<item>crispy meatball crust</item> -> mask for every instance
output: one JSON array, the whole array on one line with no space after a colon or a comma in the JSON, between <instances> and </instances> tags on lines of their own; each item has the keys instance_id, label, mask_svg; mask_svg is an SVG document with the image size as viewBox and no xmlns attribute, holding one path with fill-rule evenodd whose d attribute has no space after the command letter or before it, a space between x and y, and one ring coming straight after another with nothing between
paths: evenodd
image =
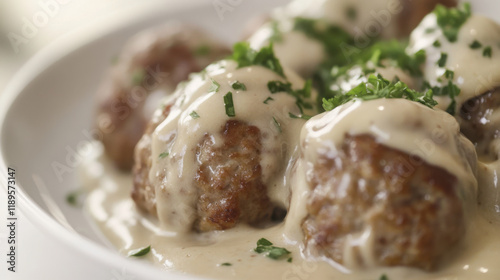
<instances>
[{"instance_id":1,"label":"crispy meatball crust","mask_svg":"<svg viewBox=\"0 0 500 280\"><path fill-rule=\"evenodd\" d=\"M388 266L407 266L430 270L435 269L439 259L449 251L465 234L465 224L463 204L457 195L457 178L442 168L430 165L420 159L418 164L409 164L409 154L387 147L376 142L373 137L366 135L346 136L343 146L335 158L322 157L314 165L314 170L309 185L312 192L307 204L308 215L302 225L307 246L320 254L339 263L344 263L344 248L348 235L361 233L370 228L373 235L373 256L377 265ZM361 261L360 249L357 247L356 258Z\"/></svg>"},{"instance_id":2,"label":"crispy meatball crust","mask_svg":"<svg viewBox=\"0 0 500 280\"><path fill-rule=\"evenodd\" d=\"M466 101L461 107L457 118L461 128L461 132L470 140L475 144L478 155L479 156L486 160L497 160L498 158L497 151L491 151L491 141L500 137L500 128L498 122L494 119L493 115L498 114L497 110L500 108L500 88L498 88Z\"/></svg>"},{"instance_id":3,"label":"crispy meatball crust","mask_svg":"<svg viewBox=\"0 0 500 280\"><path fill-rule=\"evenodd\" d=\"M121 170L128 170L132 167L134 148L141 137L153 113L152 109L147 107L148 100L152 98L151 103L170 93L178 83L186 79L190 73L200 71L210 63L228 55L231 51L225 46L216 44L200 30L186 25L171 24L146 31L134 38L128 43L98 90L99 104L96 116L96 124L102 135L100 139L103 144L106 153Z\"/></svg>"},{"instance_id":4,"label":"crispy meatball crust","mask_svg":"<svg viewBox=\"0 0 500 280\"><path fill-rule=\"evenodd\" d=\"M233 227L239 222L244 222L255 225L270 218L271 214L271 204L267 194L267 188L262 181L262 168L260 164L260 156L262 148L260 128L238 121L227 121L221 133L224 140L223 146L215 147L210 136L206 135L203 141L197 147L197 159L200 165L194 182L199 190L198 214L200 219L196 222L196 226L199 231L221 230Z\"/></svg>"},{"instance_id":5,"label":"crispy meatball crust","mask_svg":"<svg viewBox=\"0 0 500 280\"><path fill-rule=\"evenodd\" d=\"M221 128L220 135L224 141L222 146L214 146L211 135L207 134L199 144L195 147L197 160L199 165L193 184L198 188L197 218L194 225L194 229L201 232L226 229L234 227L237 223L242 222L257 226L270 220L272 212L271 202L267 195L267 186L261 181L262 171L260 164L260 156L262 147L260 130L256 127L239 121L227 121L225 126ZM152 164L151 145L151 136L155 128L168 116L171 106L165 106L161 114L156 114L143 137L138 144L135 151L134 182L132 197L138 207L156 217L155 187L149 182L149 172Z\"/></svg>"}]
</instances>

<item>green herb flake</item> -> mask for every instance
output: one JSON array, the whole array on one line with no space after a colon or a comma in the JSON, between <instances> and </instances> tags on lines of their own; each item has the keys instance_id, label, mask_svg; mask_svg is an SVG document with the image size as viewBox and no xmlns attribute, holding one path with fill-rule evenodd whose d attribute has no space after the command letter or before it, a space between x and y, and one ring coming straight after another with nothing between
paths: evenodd
<instances>
[{"instance_id":1,"label":"green herb flake","mask_svg":"<svg viewBox=\"0 0 500 280\"><path fill-rule=\"evenodd\" d=\"M384 274L380 276L382 277L379 278L379 280L389 280L389 278Z\"/></svg>"},{"instance_id":2,"label":"green herb flake","mask_svg":"<svg viewBox=\"0 0 500 280\"><path fill-rule=\"evenodd\" d=\"M220 84L213 79L211 79L211 83L212 82L209 88L209 92L218 92L220 88Z\"/></svg>"},{"instance_id":3,"label":"green herb flake","mask_svg":"<svg viewBox=\"0 0 500 280\"><path fill-rule=\"evenodd\" d=\"M210 54L211 50L210 46L206 45L200 45L194 50L194 54L198 56L205 56Z\"/></svg>"},{"instance_id":4,"label":"green herb flake","mask_svg":"<svg viewBox=\"0 0 500 280\"><path fill-rule=\"evenodd\" d=\"M446 53L441 53L441 56L437 63L438 66L440 67L444 67L446 64L448 56Z\"/></svg>"},{"instance_id":5,"label":"green herb flake","mask_svg":"<svg viewBox=\"0 0 500 280\"><path fill-rule=\"evenodd\" d=\"M436 86L432 87L428 82L424 82L424 89L428 89L428 90L432 91L433 95L438 96L448 96L451 100L451 102L445 111L452 115L455 115L456 108L456 104L455 97L459 95L461 90L450 80L448 80L448 83L442 87Z\"/></svg>"},{"instance_id":6,"label":"green herb flake","mask_svg":"<svg viewBox=\"0 0 500 280\"><path fill-rule=\"evenodd\" d=\"M132 75L132 84L138 86L136 85L140 85L143 81L146 75L146 73L144 69L138 69L134 71Z\"/></svg>"},{"instance_id":7,"label":"green herb flake","mask_svg":"<svg viewBox=\"0 0 500 280\"><path fill-rule=\"evenodd\" d=\"M238 81L237 81L233 83L232 86L233 89L238 90L246 91L247 90L246 85Z\"/></svg>"},{"instance_id":8,"label":"green herb flake","mask_svg":"<svg viewBox=\"0 0 500 280\"><path fill-rule=\"evenodd\" d=\"M77 190L70 193L66 196L66 201L69 205L73 206L77 206L78 204L78 198L81 194L82 192L81 190Z\"/></svg>"},{"instance_id":9,"label":"green herb flake","mask_svg":"<svg viewBox=\"0 0 500 280\"><path fill-rule=\"evenodd\" d=\"M234 45L233 49L233 53L231 59L237 62L239 68L246 67L254 65L262 66L267 68L273 71L284 78L285 76L283 69L280 62L275 55L273 49L273 44L271 43L267 46L262 48L258 51L252 49L248 42L239 42Z\"/></svg>"},{"instance_id":10,"label":"green herb flake","mask_svg":"<svg viewBox=\"0 0 500 280\"><path fill-rule=\"evenodd\" d=\"M478 49L482 47L482 44L476 40L473 40L475 41L468 46L472 49Z\"/></svg>"},{"instance_id":11,"label":"green herb flake","mask_svg":"<svg viewBox=\"0 0 500 280\"><path fill-rule=\"evenodd\" d=\"M454 78L454 71L448 70L448 68L445 72L444 76L446 76L444 77L450 80L453 80Z\"/></svg>"},{"instance_id":12,"label":"green herb flake","mask_svg":"<svg viewBox=\"0 0 500 280\"><path fill-rule=\"evenodd\" d=\"M254 251L260 254L265 253L267 257L276 260L288 255L292 253L291 252L284 248L273 246L273 243L268 240L264 238L262 238L257 241L257 246L254 250ZM291 258L290 258L286 261L291 262Z\"/></svg>"},{"instance_id":13,"label":"green herb flake","mask_svg":"<svg viewBox=\"0 0 500 280\"><path fill-rule=\"evenodd\" d=\"M131 250L128 255L130 257L140 257L145 255L149 253L151 249L151 245L147 246L149 247L138 248L140 249Z\"/></svg>"},{"instance_id":14,"label":"green herb flake","mask_svg":"<svg viewBox=\"0 0 500 280\"><path fill-rule=\"evenodd\" d=\"M163 159L167 157L168 155L169 157L169 152L164 152L160 154L159 157L161 159Z\"/></svg>"},{"instance_id":15,"label":"green herb flake","mask_svg":"<svg viewBox=\"0 0 500 280\"><path fill-rule=\"evenodd\" d=\"M276 21L272 21L271 24L272 34L270 38L270 41L273 42L282 42L283 40L283 35L279 27L279 23Z\"/></svg>"},{"instance_id":16,"label":"green herb flake","mask_svg":"<svg viewBox=\"0 0 500 280\"><path fill-rule=\"evenodd\" d=\"M439 40L435 40L437 41L434 41L433 46L437 48L442 46L441 45L441 44Z\"/></svg>"},{"instance_id":17,"label":"green herb flake","mask_svg":"<svg viewBox=\"0 0 500 280\"><path fill-rule=\"evenodd\" d=\"M235 110L233 102L232 93L233 92L229 92L224 96L224 100L226 115L230 117L235 117Z\"/></svg>"},{"instance_id":18,"label":"green herb flake","mask_svg":"<svg viewBox=\"0 0 500 280\"><path fill-rule=\"evenodd\" d=\"M456 42L460 28L468 19L471 15L471 7L470 3L464 3L461 7L453 8L448 8L440 4L437 5L434 11L435 16L436 14L438 26L442 29L444 36L451 42Z\"/></svg>"},{"instance_id":19,"label":"green herb flake","mask_svg":"<svg viewBox=\"0 0 500 280\"><path fill-rule=\"evenodd\" d=\"M327 112L354 99L369 100L384 98L401 98L420 103L430 108L434 107L437 103L433 98L433 91L429 89L426 93L421 93L411 89L404 83L400 81L396 81L390 82L381 76L370 75L366 83L361 83L347 93L337 95L334 97L329 99L323 98L323 107Z\"/></svg>"},{"instance_id":20,"label":"green herb flake","mask_svg":"<svg viewBox=\"0 0 500 280\"><path fill-rule=\"evenodd\" d=\"M290 82L272 81L268 82L268 89L272 94L280 92L285 92L295 97L296 99L296 104L299 108L302 114L303 112L303 108L311 109L313 108L312 104L308 103L304 99L311 97L312 87L312 80L307 80L304 85L303 89L293 90Z\"/></svg>"},{"instance_id":21,"label":"green herb flake","mask_svg":"<svg viewBox=\"0 0 500 280\"><path fill-rule=\"evenodd\" d=\"M312 117L307 115L302 114L301 116L298 116L294 114L289 112L289 117L293 119L301 119L308 120Z\"/></svg>"},{"instance_id":22,"label":"green herb flake","mask_svg":"<svg viewBox=\"0 0 500 280\"><path fill-rule=\"evenodd\" d=\"M232 266L232 264L228 262L224 262L226 263L221 263L220 266Z\"/></svg>"},{"instance_id":23,"label":"green herb flake","mask_svg":"<svg viewBox=\"0 0 500 280\"><path fill-rule=\"evenodd\" d=\"M277 129L281 134L282 131L281 124L277 121L275 117L273 117L273 121Z\"/></svg>"},{"instance_id":24,"label":"green herb flake","mask_svg":"<svg viewBox=\"0 0 500 280\"><path fill-rule=\"evenodd\" d=\"M200 118L200 117L196 111L192 111L189 115L194 119L196 119Z\"/></svg>"},{"instance_id":25,"label":"green herb flake","mask_svg":"<svg viewBox=\"0 0 500 280\"><path fill-rule=\"evenodd\" d=\"M484 57L488 57L491 58L492 56L492 50L491 46L487 46L489 47L485 47L483 51L483 55Z\"/></svg>"},{"instance_id":26,"label":"green herb flake","mask_svg":"<svg viewBox=\"0 0 500 280\"><path fill-rule=\"evenodd\" d=\"M349 6L346 10L346 14L347 16L350 21L354 21L356 20L358 15L357 12L356 8L352 6Z\"/></svg>"},{"instance_id":27,"label":"green herb flake","mask_svg":"<svg viewBox=\"0 0 500 280\"><path fill-rule=\"evenodd\" d=\"M268 104L269 101L273 101L275 100L271 97L269 97L264 101L263 102L264 104Z\"/></svg>"},{"instance_id":28,"label":"green herb flake","mask_svg":"<svg viewBox=\"0 0 500 280\"><path fill-rule=\"evenodd\" d=\"M291 258L290 256L287 260L287 262L291 263L293 260L292 256Z\"/></svg>"}]
</instances>

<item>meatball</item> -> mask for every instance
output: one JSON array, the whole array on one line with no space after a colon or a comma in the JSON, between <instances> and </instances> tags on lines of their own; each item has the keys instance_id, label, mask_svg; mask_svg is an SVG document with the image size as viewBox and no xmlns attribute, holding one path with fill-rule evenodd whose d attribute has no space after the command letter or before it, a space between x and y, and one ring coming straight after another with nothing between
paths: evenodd
<instances>
[{"instance_id":1,"label":"meatball","mask_svg":"<svg viewBox=\"0 0 500 280\"><path fill-rule=\"evenodd\" d=\"M200 71L210 63L228 55L229 49L201 30L186 25L176 24L168 24L163 26L144 31L131 39L125 46L116 63L109 71L98 91L99 104L95 122L102 136L99 140L103 143L106 153L121 170L130 170L133 163L133 149L141 137L152 114L159 100L173 91L178 83L186 79L190 73Z\"/></svg>"},{"instance_id":2,"label":"meatball","mask_svg":"<svg viewBox=\"0 0 500 280\"><path fill-rule=\"evenodd\" d=\"M441 168L424 163L409 172L402 158L409 158L408 154L377 143L373 137L367 135L353 136L347 135L341 150L335 158L321 157L314 166L315 171L311 180L312 194L307 208L309 215L303 224L306 242L320 248L321 253L339 263L344 263L346 241L369 228L373 244L373 253L376 264L386 266L410 266L429 270L435 268L437 261L464 236L465 228L463 207L455 187L458 178Z\"/></svg>"},{"instance_id":3,"label":"meatball","mask_svg":"<svg viewBox=\"0 0 500 280\"><path fill-rule=\"evenodd\" d=\"M446 254L464 238L469 214L475 210L477 191L476 168L477 159L472 144L460 134L458 124L451 115L439 110L433 110L415 102L401 99L380 99L368 101L357 101L345 104L331 111L313 118L304 126L301 138L302 155L300 159L307 175L304 182L309 192L307 199L302 202L307 213L302 222L304 240L309 253L325 257L346 266L406 266L429 270L435 269Z\"/></svg>"},{"instance_id":4,"label":"meatball","mask_svg":"<svg viewBox=\"0 0 500 280\"><path fill-rule=\"evenodd\" d=\"M192 75L189 81L180 85L175 92L155 114L151 123L136 147L135 154L133 198L138 207L158 217L165 229L178 232L225 230L242 223L258 227L265 226L288 207L290 192L283 179L288 170L287 163L296 158L299 136L297 132L305 122L305 114L313 114L316 110L314 104L315 97L303 80L288 70L282 75L262 66L239 67L235 61L225 60L211 65L199 74ZM295 90L302 88L304 95L300 98L286 91L276 92L270 89L270 80ZM232 115L228 111L227 95L231 95Z\"/></svg>"}]
</instances>

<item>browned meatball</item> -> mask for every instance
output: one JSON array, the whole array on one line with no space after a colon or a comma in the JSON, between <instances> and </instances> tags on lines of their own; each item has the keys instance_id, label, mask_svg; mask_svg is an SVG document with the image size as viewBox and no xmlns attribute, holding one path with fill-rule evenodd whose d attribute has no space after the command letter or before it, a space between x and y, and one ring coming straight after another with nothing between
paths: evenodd
<instances>
[{"instance_id":1,"label":"browned meatball","mask_svg":"<svg viewBox=\"0 0 500 280\"><path fill-rule=\"evenodd\" d=\"M239 222L244 222L254 225L269 221L272 211L271 203L267 195L267 188L261 181L262 170L260 164L260 155L262 147L260 130L256 127L239 121L227 121L220 133L224 140L224 145L215 148L210 135L206 135L201 143L197 146L196 155L199 164L194 184L198 190L197 219L194 226L196 230L201 231L221 230L233 227ZM156 216L155 188L149 183L149 172L151 168L151 134L158 125L169 115L171 105L167 105L160 114L155 115L146 132L136 147L136 160L133 171L134 175L134 187L131 195L138 207Z\"/></svg>"},{"instance_id":2,"label":"browned meatball","mask_svg":"<svg viewBox=\"0 0 500 280\"><path fill-rule=\"evenodd\" d=\"M471 99L464 103L461 107L459 116L457 118L460 124L461 130L464 135L476 145L476 150L479 156L484 160L489 161L493 161L498 159L498 150L494 151L493 152L492 141L500 137L500 124L495 115L499 114L500 102L500 87Z\"/></svg>"},{"instance_id":3,"label":"browned meatball","mask_svg":"<svg viewBox=\"0 0 500 280\"><path fill-rule=\"evenodd\" d=\"M347 135L339 152L336 157L321 156L314 164L314 171L309 184L312 191L310 199L307 204L308 215L302 226L308 246L312 246L321 254L339 263L344 263L344 247L348 235L361 233L369 228L372 234L374 258L378 265L389 266L408 266L431 270L435 268L440 258L459 242L465 232L465 227L463 203L457 195L457 178L442 168L430 165L420 159L416 160L421 164L408 166L409 154L378 144L371 135L351 136ZM359 247L354 256L361 260Z\"/></svg>"},{"instance_id":4,"label":"browned meatball","mask_svg":"<svg viewBox=\"0 0 500 280\"><path fill-rule=\"evenodd\" d=\"M195 181L199 192L199 200L197 208L199 218L195 225L199 231L221 230L233 227L239 222L254 224L269 220L271 213L271 204L267 194L267 188L261 180L262 170L260 163L260 155L262 147L261 140L261 133L258 127L252 126L240 121L227 121L221 131L224 141L223 145L215 148L210 135L206 135L203 141L197 146L197 160L201 163L198 169Z\"/></svg>"},{"instance_id":5,"label":"browned meatball","mask_svg":"<svg viewBox=\"0 0 500 280\"><path fill-rule=\"evenodd\" d=\"M150 104L157 104L157 101L174 90L177 83L186 79L190 73L200 71L210 63L229 55L229 49L201 30L189 26L177 24L169 24L142 32L129 41L120 55L116 64L112 67L98 91L99 105L96 120L97 127L103 135L99 140L103 143L106 153L120 169L129 170L133 163L133 151L154 111Z\"/></svg>"}]
</instances>

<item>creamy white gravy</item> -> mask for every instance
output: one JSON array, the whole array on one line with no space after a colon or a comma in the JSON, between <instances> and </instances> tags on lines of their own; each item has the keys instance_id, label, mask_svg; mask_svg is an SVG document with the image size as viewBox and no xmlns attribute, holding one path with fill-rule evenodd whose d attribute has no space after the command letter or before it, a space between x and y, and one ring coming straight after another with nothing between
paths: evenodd
<instances>
[{"instance_id":1,"label":"creamy white gravy","mask_svg":"<svg viewBox=\"0 0 500 280\"><path fill-rule=\"evenodd\" d=\"M431 86L442 86L448 82L443 76L445 73L446 69L454 71L454 77L453 82L461 89L461 93L457 96L457 107L461 106L466 100L492 90L500 85L500 26L493 20L480 15L472 15L460 28L456 42L449 42L447 38L443 35L442 29L437 25L436 15L432 13L425 17L418 27L412 32L408 49L409 53L414 53L422 49L426 51L427 59L424 68L424 79L430 82ZM438 98L440 108L446 108L449 103L449 99ZM438 63L443 53L447 55L446 64L442 67L438 67ZM488 57L483 55L484 48L488 46L492 48L492 56ZM479 42L483 47L474 50L469 46L475 41ZM435 41L439 41L442 46L436 47L433 45Z\"/></svg>"},{"instance_id":2,"label":"creamy white gravy","mask_svg":"<svg viewBox=\"0 0 500 280\"><path fill-rule=\"evenodd\" d=\"M92 143L93 154L84 161L81 167L81 175L83 184L91 190L86 200L85 210L89 213L98 228L104 235L122 254L127 255L130 250L151 245L152 251L144 258L169 271L175 271L217 279L313 279L317 280L328 279L348 280L359 279L378 279L384 273L391 279L428 280L496 280L500 278L500 266L498 266L498 257L500 250L500 225L493 225L479 214L472 220L464 242L452 253L453 257L440 271L433 273L426 273L418 270L405 268L376 268L351 271L342 267L332 265L322 260L304 260L302 253L302 249L293 236L289 235L283 223L269 229L259 230L241 226L230 230L200 235L190 234L176 234L161 230L157 219L141 214L130 197L132 179L130 175L117 171L112 164L103 154L99 143ZM275 261L252 251L256 246L256 241L263 237L268 239L278 246L285 247L292 252L293 261L289 263L284 260ZM228 261L232 266L220 266ZM290 214L286 222L294 219Z\"/></svg>"}]
</instances>

